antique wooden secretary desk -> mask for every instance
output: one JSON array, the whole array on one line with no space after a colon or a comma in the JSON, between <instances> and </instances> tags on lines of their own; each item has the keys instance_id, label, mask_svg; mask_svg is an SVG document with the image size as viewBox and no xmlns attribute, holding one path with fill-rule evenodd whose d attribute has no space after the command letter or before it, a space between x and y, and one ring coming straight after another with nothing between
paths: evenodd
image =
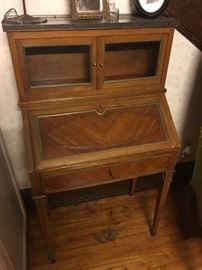
<instances>
[{"instance_id":1,"label":"antique wooden secretary desk","mask_svg":"<svg viewBox=\"0 0 202 270\"><path fill-rule=\"evenodd\" d=\"M137 177L155 173L164 172L165 179L158 195L151 234L155 235L169 188L173 171L176 163L180 146L166 100L164 86L171 47L175 22L171 19L166 18L148 19L134 18L127 15L122 15L118 22L110 21L92 21L74 22L66 18L49 18L47 24L29 25L16 25L3 22L3 28L7 33L19 94L19 102L23 116L28 166L33 195L48 253L51 262L55 261L48 224L47 207L47 195L52 193L107 183L127 179L132 179L131 193L133 193Z\"/></svg>"}]
</instances>

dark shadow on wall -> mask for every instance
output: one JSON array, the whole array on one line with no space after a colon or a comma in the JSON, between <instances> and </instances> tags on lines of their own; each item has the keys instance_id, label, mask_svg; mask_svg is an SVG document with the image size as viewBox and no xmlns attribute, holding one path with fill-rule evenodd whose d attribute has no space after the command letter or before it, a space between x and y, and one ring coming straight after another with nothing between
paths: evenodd
<instances>
[{"instance_id":1,"label":"dark shadow on wall","mask_svg":"<svg viewBox=\"0 0 202 270\"><path fill-rule=\"evenodd\" d=\"M173 250L181 259L184 264L184 269L193 269L193 257L194 249L189 244L188 239L194 239L197 250L201 245L200 243L202 235L202 228L200 227L195 196L195 194L190 189L188 184L192 177L193 167L194 164L186 163L181 163L176 166L176 172L174 175L174 182L171 189L169 198L173 201L173 204L175 208L175 220L178 225L179 229L179 233L174 236L178 240L184 241L185 245L186 254L184 257L179 251L179 249L176 245ZM195 74L195 78L190 78L193 82L191 95L188 99L188 105L186 113L183 118L185 119L183 127L182 140L182 147L190 145L193 153L192 158L195 159L196 147L197 149L200 133L200 128L202 124L202 56L201 54ZM183 174L178 174L178 166L183 166Z\"/></svg>"},{"instance_id":2,"label":"dark shadow on wall","mask_svg":"<svg viewBox=\"0 0 202 270\"><path fill-rule=\"evenodd\" d=\"M169 4L166 10L166 12L169 16L174 17L178 20L179 24L178 23L177 29L196 46L201 50L202 50L202 33L201 29L202 25L202 9L201 0L186 0L182 1L176 0L169 0Z\"/></svg>"},{"instance_id":3,"label":"dark shadow on wall","mask_svg":"<svg viewBox=\"0 0 202 270\"><path fill-rule=\"evenodd\" d=\"M186 114L184 117L185 120L183 128L182 144L182 148L183 148L189 145L191 147L192 153L192 157L194 160L200 132L200 128L202 124L202 56L201 54L200 59L195 75L195 79L193 78L189 78L194 81L192 93L190 97Z\"/></svg>"}]
</instances>

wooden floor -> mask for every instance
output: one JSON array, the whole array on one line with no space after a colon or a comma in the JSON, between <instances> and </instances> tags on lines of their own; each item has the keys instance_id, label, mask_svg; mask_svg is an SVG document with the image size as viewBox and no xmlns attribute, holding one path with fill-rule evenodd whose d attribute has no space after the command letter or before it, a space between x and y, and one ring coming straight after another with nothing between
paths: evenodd
<instances>
[{"instance_id":1,"label":"wooden floor","mask_svg":"<svg viewBox=\"0 0 202 270\"><path fill-rule=\"evenodd\" d=\"M59 208L51 210L50 222L51 224L51 232L54 240L57 263L50 265L46 255L44 246L38 228L37 220L35 216L30 217L29 222L28 261L28 269L33 270L122 270L146 270L150 269L155 270L197 270L202 269L202 239L197 237L186 239L181 228L178 224L178 215L175 201L170 194L159 228L157 237L150 237L149 228L152 220L156 191L138 192L135 197L130 197L126 195L84 203L77 205Z\"/></svg>"}]
</instances>

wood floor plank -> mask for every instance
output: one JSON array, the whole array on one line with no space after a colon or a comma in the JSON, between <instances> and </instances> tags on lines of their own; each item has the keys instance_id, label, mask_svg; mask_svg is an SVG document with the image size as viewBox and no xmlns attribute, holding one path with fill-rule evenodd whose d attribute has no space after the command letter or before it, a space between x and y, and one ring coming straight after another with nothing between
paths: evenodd
<instances>
[{"instance_id":1,"label":"wood floor plank","mask_svg":"<svg viewBox=\"0 0 202 270\"><path fill-rule=\"evenodd\" d=\"M59 208L51 210L50 222L51 226L51 232L55 247L57 263L51 265L48 260L35 216L30 217L29 222L28 251L28 270L137 270L161 270L197 270L202 269L202 240L198 238L186 240L183 236L181 229L178 225L176 214L175 204L171 197L169 197L159 228L158 234L155 238L150 236L149 227L151 224L155 202L156 195L156 191L140 192L133 199L127 195L95 201L83 203L76 205Z\"/></svg>"}]
</instances>

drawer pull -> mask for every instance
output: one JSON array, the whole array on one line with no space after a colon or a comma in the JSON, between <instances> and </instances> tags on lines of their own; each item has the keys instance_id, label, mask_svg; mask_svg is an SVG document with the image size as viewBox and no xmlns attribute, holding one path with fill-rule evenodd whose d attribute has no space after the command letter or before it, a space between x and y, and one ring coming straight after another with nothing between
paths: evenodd
<instances>
[{"instance_id":1,"label":"drawer pull","mask_svg":"<svg viewBox=\"0 0 202 270\"><path fill-rule=\"evenodd\" d=\"M96 113L100 116L104 116L106 112L106 111L102 106L98 106L100 107L96 110Z\"/></svg>"},{"instance_id":2,"label":"drawer pull","mask_svg":"<svg viewBox=\"0 0 202 270\"><path fill-rule=\"evenodd\" d=\"M102 63L100 63L99 66L102 67L105 65Z\"/></svg>"},{"instance_id":3,"label":"drawer pull","mask_svg":"<svg viewBox=\"0 0 202 270\"><path fill-rule=\"evenodd\" d=\"M97 63L95 62L92 64L95 68L97 65Z\"/></svg>"}]
</instances>

